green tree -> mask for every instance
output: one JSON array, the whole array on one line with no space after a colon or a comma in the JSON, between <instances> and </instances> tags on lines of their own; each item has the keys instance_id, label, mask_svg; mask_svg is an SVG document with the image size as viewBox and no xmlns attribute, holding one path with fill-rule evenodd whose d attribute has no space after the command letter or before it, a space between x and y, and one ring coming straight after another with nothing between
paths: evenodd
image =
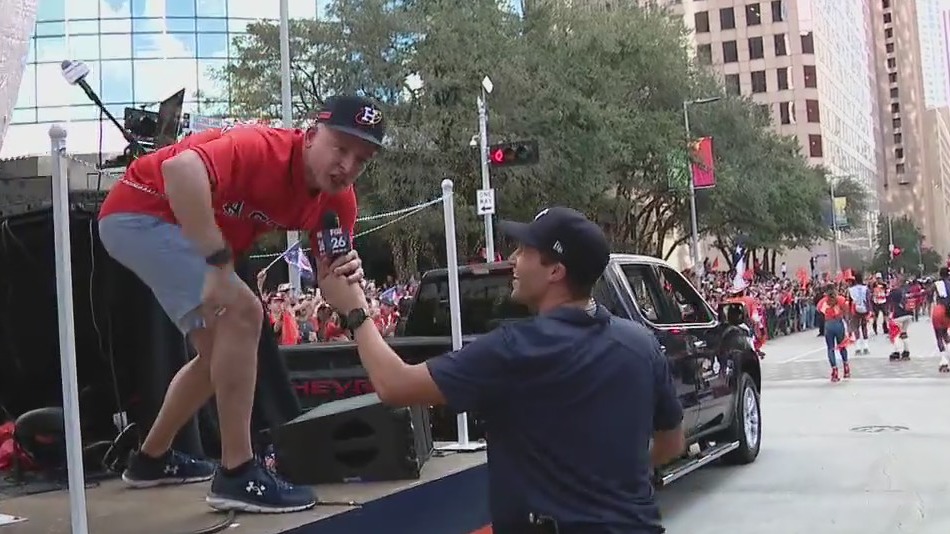
<instances>
[{"instance_id":1,"label":"green tree","mask_svg":"<svg viewBox=\"0 0 950 534\"><path fill-rule=\"evenodd\" d=\"M872 268L877 271L883 272L889 269L894 271L917 275L935 273L943 263L940 254L929 247L924 246L925 238L910 217L894 218L890 221L890 229L887 216L881 215L877 222L877 244L872 264ZM893 235L893 246L901 252L892 259L890 253L891 235Z\"/></svg>"}]
</instances>

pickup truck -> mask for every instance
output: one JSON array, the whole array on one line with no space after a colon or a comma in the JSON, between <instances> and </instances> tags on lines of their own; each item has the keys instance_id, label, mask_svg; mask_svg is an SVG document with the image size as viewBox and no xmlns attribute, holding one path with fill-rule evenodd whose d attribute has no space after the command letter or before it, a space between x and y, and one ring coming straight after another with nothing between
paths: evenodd
<instances>
[{"instance_id":1,"label":"pickup truck","mask_svg":"<svg viewBox=\"0 0 950 534\"><path fill-rule=\"evenodd\" d=\"M759 357L751 345L742 306L725 308L716 313L681 274L662 260L646 256L613 254L606 270L594 289L594 299L617 316L640 322L652 330L666 353L685 415L683 423L689 447L683 457L658 471L656 481L661 486L716 460L731 464L745 464L756 460L761 444L761 417L760 406L761 372ZM283 353L302 406L308 408L325 401L366 393L372 390L351 341L282 347ZM406 362L417 363L451 350L447 271L443 269L425 273L403 316L396 335L389 343ZM528 310L510 299L512 266L509 262L461 266L459 270L463 344L507 321L516 321L530 315ZM436 440L455 440L455 415L435 407L433 414L433 435ZM483 434L477 414L469 414L472 438L477 439Z\"/></svg>"}]
</instances>

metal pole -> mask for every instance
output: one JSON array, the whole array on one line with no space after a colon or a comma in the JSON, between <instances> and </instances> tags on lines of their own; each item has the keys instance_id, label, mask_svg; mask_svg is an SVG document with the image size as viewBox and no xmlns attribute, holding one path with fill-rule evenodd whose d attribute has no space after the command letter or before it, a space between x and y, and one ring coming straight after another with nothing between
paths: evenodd
<instances>
[{"instance_id":1,"label":"metal pole","mask_svg":"<svg viewBox=\"0 0 950 534\"><path fill-rule=\"evenodd\" d=\"M840 261L840 254L838 236L837 217L834 190L835 177L829 178L830 188L833 240L834 258L835 275L841 270Z\"/></svg>"},{"instance_id":2,"label":"metal pole","mask_svg":"<svg viewBox=\"0 0 950 534\"><path fill-rule=\"evenodd\" d=\"M694 267L693 267L696 278L696 283L699 284L702 275L703 265L700 257L697 215L695 182L691 170L691 164L688 156L687 163L687 173L689 181L689 193L691 224L691 244ZM689 156L691 137L688 108L690 102L683 102L684 127L685 125L687 155Z\"/></svg>"},{"instance_id":3,"label":"metal pole","mask_svg":"<svg viewBox=\"0 0 950 534\"><path fill-rule=\"evenodd\" d=\"M451 333L453 352L462 348L462 335L459 286L457 246L454 203L453 181L446 179L441 182L445 233L450 320ZM478 450L486 446L481 443L470 443L469 441L467 413L459 413L457 417L457 428L458 438L457 443L442 447L439 450Z\"/></svg>"},{"instance_id":4,"label":"metal pole","mask_svg":"<svg viewBox=\"0 0 950 534\"><path fill-rule=\"evenodd\" d=\"M487 94L483 87L480 96L477 101L479 118L479 138L481 166L482 190L490 190L490 179L488 145L488 125ZM494 262L495 255L493 227L493 217L490 213L484 215L485 242L486 244L486 263Z\"/></svg>"},{"instance_id":5,"label":"metal pole","mask_svg":"<svg viewBox=\"0 0 950 534\"><path fill-rule=\"evenodd\" d=\"M285 128L293 128L293 114L291 89L290 48L289 9L288 0L280 0L279 6L280 22L279 37L280 41L282 125ZM296 293L300 294L301 288L300 269L295 265L288 264L288 274L289 280ZM299 240L299 233L295 231L287 231L287 247L291 246Z\"/></svg>"},{"instance_id":6,"label":"metal pole","mask_svg":"<svg viewBox=\"0 0 950 534\"><path fill-rule=\"evenodd\" d=\"M88 529L81 436L74 321L69 210L69 192L67 164L62 155L65 151L66 130L57 124L50 128L52 175L52 193L56 281L58 300L57 305L63 406L67 462L68 486L72 534L86 534Z\"/></svg>"},{"instance_id":7,"label":"metal pole","mask_svg":"<svg viewBox=\"0 0 950 534\"><path fill-rule=\"evenodd\" d=\"M893 236L892 219L888 213L887 217L888 235L889 244L888 247L890 259L893 260L893 256L894 244Z\"/></svg>"}]
</instances>

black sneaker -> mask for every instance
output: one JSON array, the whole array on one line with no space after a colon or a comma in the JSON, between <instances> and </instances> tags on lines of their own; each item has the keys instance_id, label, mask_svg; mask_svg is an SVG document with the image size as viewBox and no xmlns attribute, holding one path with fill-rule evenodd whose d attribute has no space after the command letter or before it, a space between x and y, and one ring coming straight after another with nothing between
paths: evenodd
<instances>
[{"instance_id":1,"label":"black sneaker","mask_svg":"<svg viewBox=\"0 0 950 534\"><path fill-rule=\"evenodd\" d=\"M148 488L162 485L185 484L207 481L213 477L215 470L215 464L211 462L194 458L178 451L170 450L159 458L152 458L139 452L130 453L127 466L122 475L122 480L129 486L133 488Z\"/></svg>"},{"instance_id":2,"label":"black sneaker","mask_svg":"<svg viewBox=\"0 0 950 534\"><path fill-rule=\"evenodd\" d=\"M308 487L295 486L284 480L274 473L263 467L256 461L240 476L227 476L220 470L215 474L211 489L206 498L206 502L211 508L221 511L237 511L255 513L284 513L302 511L312 508L316 503L315 493Z\"/></svg>"}]
</instances>

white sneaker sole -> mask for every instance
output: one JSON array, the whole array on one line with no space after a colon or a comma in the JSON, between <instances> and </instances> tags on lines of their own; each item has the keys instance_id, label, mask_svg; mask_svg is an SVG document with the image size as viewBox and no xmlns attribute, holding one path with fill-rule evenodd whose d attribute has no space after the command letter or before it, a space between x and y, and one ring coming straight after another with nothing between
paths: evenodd
<instances>
[{"instance_id":1,"label":"white sneaker sole","mask_svg":"<svg viewBox=\"0 0 950 534\"><path fill-rule=\"evenodd\" d=\"M213 475L185 478L167 478L151 480L138 480L129 478L124 472L121 478L126 486L133 489L146 489L160 486L189 484L210 481L213 477Z\"/></svg>"},{"instance_id":2,"label":"white sneaker sole","mask_svg":"<svg viewBox=\"0 0 950 534\"><path fill-rule=\"evenodd\" d=\"M212 508L218 511L235 511L249 513L271 514L290 513L308 510L316 505L315 501L305 505L289 506L266 506L218 496L208 495L205 502Z\"/></svg>"}]
</instances>

